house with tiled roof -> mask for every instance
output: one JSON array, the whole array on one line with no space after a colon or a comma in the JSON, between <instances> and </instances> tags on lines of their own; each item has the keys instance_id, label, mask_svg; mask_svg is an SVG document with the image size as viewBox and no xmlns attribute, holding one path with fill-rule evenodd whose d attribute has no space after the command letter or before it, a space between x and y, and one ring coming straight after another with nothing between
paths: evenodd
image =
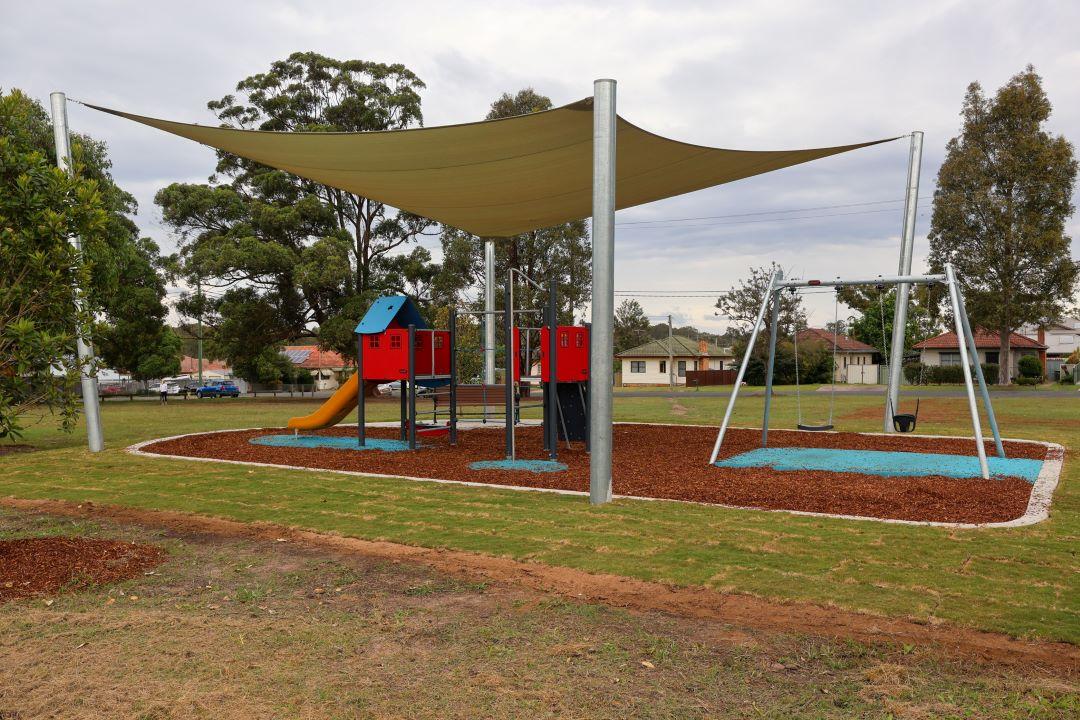
<instances>
[{"instance_id":1,"label":"house with tiled roof","mask_svg":"<svg viewBox=\"0 0 1080 720\"><path fill-rule=\"evenodd\" d=\"M202 375L204 380L220 380L233 378L233 371L225 361L203 358L202 363ZM181 367L180 374L195 379L199 377L199 358L184 355L181 359Z\"/></svg>"},{"instance_id":2,"label":"house with tiled roof","mask_svg":"<svg viewBox=\"0 0 1080 720\"><path fill-rule=\"evenodd\" d=\"M1047 377L1054 379L1059 377L1063 366L1070 370L1067 360L1072 354L1080 349L1080 318L1064 318L1057 322L1042 326L1034 325L1027 325L1020 328L1017 333L1046 345L1044 371Z\"/></svg>"},{"instance_id":3,"label":"house with tiled roof","mask_svg":"<svg viewBox=\"0 0 1080 720\"><path fill-rule=\"evenodd\" d=\"M878 352L876 348L844 334L836 333L835 338L835 357L834 382L864 384L876 384L878 380L878 367L875 356ZM807 328L797 333L797 342L801 345L818 344L833 352L834 336L833 331L823 328Z\"/></svg>"},{"instance_id":4,"label":"house with tiled roof","mask_svg":"<svg viewBox=\"0 0 1080 720\"><path fill-rule=\"evenodd\" d=\"M686 384L686 371L691 370L720 370L732 368L736 362L732 348L718 346L702 340L697 341L677 335L654 340L621 352L616 355L621 364L621 381L623 385L668 385L670 369L667 363L672 362L676 383L682 385Z\"/></svg>"},{"instance_id":5,"label":"house with tiled roof","mask_svg":"<svg viewBox=\"0 0 1080 720\"><path fill-rule=\"evenodd\" d=\"M316 345L297 345L284 347L281 352L295 367L309 370L314 378L317 390L332 390L337 388L354 368L354 363L347 361L337 352L320 348Z\"/></svg>"},{"instance_id":6,"label":"house with tiled roof","mask_svg":"<svg viewBox=\"0 0 1080 720\"><path fill-rule=\"evenodd\" d=\"M920 362L925 365L960 365L961 361L958 340L955 332L947 332L927 339L913 346L920 354ZM1025 355L1037 356L1045 368L1047 346L1034 339L1014 332L1010 337L1010 377L1015 377L1019 374L1018 365L1020 358ZM1000 364L1000 340L997 333L978 328L973 331L980 364Z\"/></svg>"}]
</instances>

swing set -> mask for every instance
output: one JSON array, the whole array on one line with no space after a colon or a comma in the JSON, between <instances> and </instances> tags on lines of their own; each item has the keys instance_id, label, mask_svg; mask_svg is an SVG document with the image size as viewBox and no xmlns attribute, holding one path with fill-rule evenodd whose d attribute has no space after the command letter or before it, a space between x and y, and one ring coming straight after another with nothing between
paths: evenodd
<instances>
[{"instance_id":1,"label":"swing set","mask_svg":"<svg viewBox=\"0 0 1080 720\"><path fill-rule=\"evenodd\" d=\"M866 279L804 280L797 279L785 280L781 270L776 269L770 277L766 292L759 309L709 461L710 465L716 464L746 370L766 314L771 305L771 313L761 447L767 447L774 374L781 292L797 292L800 287L832 287L837 291L844 286L873 285L878 289L882 321L882 333L885 338L883 291L887 286L907 284L943 284L948 288L960 353L960 357L981 475L985 479L990 478L972 374L972 366L994 440L996 453L999 458L1006 458L998 426L978 356L962 293L951 264L946 264L944 274L887 276ZM801 401L797 338L795 348L797 428L803 431L827 431L833 429L836 385L837 319L838 296L834 294L834 310L832 368L828 420L816 424L804 422ZM886 411L891 417L893 432L913 432L918 422L919 403L917 399L914 413L897 413L888 392L886 396ZM889 353L886 339L885 356L887 370Z\"/></svg>"}]
</instances>

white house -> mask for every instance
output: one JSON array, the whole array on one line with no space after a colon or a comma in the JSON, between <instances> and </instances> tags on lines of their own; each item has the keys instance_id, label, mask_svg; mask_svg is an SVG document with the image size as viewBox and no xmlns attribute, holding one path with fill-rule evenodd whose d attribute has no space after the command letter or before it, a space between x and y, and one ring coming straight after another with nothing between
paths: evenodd
<instances>
[{"instance_id":1,"label":"white house","mask_svg":"<svg viewBox=\"0 0 1080 720\"><path fill-rule=\"evenodd\" d=\"M1074 318L1064 318L1061 322L1042 327L1032 325L1021 327L1018 331L1020 335L1033 339L1046 346L1045 357L1045 373L1048 378L1054 379L1058 377L1061 366L1073 352L1080 348L1080 319Z\"/></svg>"},{"instance_id":2,"label":"white house","mask_svg":"<svg viewBox=\"0 0 1080 720\"><path fill-rule=\"evenodd\" d=\"M913 346L920 354L920 362L925 365L960 365L959 347L956 332L948 332L927 339ZM1018 333L1012 333L1010 340L1010 377L1016 377L1019 373L1018 367L1019 359L1025 355L1033 355L1041 360L1045 368L1046 345ZM997 334L980 329L973 330L980 364L998 364L1000 359L999 351L1000 340Z\"/></svg>"},{"instance_id":3,"label":"white house","mask_svg":"<svg viewBox=\"0 0 1080 720\"><path fill-rule=\"evenodd\" d=\"M673 364L676 384L685 385L687 370L720 370L732 368L736 360L731 348L712 345L703 340L696 341L676 334L670 340L666 338L655 340L616 354L621 364L621 381L623 385L667 385L669 381L669 356Z\"/></svg>"}]
</instances>

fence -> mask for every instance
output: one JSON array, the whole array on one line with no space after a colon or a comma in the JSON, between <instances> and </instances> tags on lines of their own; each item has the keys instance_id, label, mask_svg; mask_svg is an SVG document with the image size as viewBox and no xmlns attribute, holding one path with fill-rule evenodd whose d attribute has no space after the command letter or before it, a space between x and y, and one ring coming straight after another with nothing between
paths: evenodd
<instances>
[{"instance_id":1,"label":"fence","mask_svg":"<svg viewBox=\"0 0 1080 720\"><path fill-rule=\"evenodd\" d=\"M693 387L723 385L734 385L737 375L737 370L686 370L686 386Z\"/></svg>"}]
</instances>

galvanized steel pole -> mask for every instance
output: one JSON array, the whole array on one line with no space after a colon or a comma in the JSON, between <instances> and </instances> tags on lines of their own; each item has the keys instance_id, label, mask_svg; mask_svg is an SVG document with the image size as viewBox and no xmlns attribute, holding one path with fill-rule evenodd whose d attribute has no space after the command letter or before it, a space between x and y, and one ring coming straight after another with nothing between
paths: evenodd
<instances>
[{"instance_id":1,"label":"galvanized steel pole","mask_svg":"<svg viewBox=\"0 0 1080 720\"><path fill-rule=\"evenodd\" d=\"M899 390L903 370L904 346L910 288L908 282L897 285L894 313L891 352L889 363L889 381L883 426L885 433L893 432L892 414L896 413L899 405ZM923 131L914 131L911 137L901 248L898 274L902 276L911 274L918 198L923 139Z\"/></svg>"},{"instance_id":2,"label":"galvanized steel pole","mask_svg":"<svg viewBox=\"0 0 1080 720\"><path fill-rule=\"evenodd\" d=\"M672 315L668 314L668 362L669 389L674 390L675 386L674 355L673 350L673 324Z\"/></svg>"},{"instance_id":3,"label":"galvanized steel pole","mask_svg":"<svg viewBox=\"0 0 1080 720\"><path fill-rule=\"evenodd\" d=\"M90 452L101 452L104 448L97 380L93 366L95 360L93 347L90 343L90 328L76 327L77 354L80 368L82 399L87 428L88 444ZM50 95L54 137L58 167L70 176L74 171L72 164L66 107L66 95L61 92L54 92ZM76 311L81 314L85 307L82 288L74 287L74 296ZM81 239L75 234L71 239L80 263L82 251Z\"/></svg>"},{"instance_id":4,"label":"galvanized steel pole","mask_svg":"<svg viewBox=\"0 0 1080 720\"><path fill-rule=\"evenodd\" d=\"M963 314L959 297L959 290L952 264L946 264L945 269L958 344L962 369L966 387L969 407L980 466L982 479L989 479L989 473L981 427L973 385L967 347L963 325ZM978 363L978 357L974 356L973 361Z\"/></svg>"},{"instance_id":5,"label":"galvanized steel pole","mask_svg":"<svg viewBox=\"0 0 1080 720\"><path fill-rule=\"evenodd\" d=\"M1006 454L1004 450L995 413L993 408L982 368L978 358L978 351L967 313L964 297L960 286L956 282L956 292L965 339L972 358L972 362L990 427L994 438L996 454L1000 458L1005 458Z\"/></svg>"},{"instance_id":6,"label":"galvanized steel pole","mask_svg":"<svg viewBox=\"0 0 1080 720\"><path fill-rule=\"evenodd\" d=\"M493 238L485 238L484 243L485 260L484 291L484 370L483 381L485 385L494 385L496 381L495 370L495 360L496 356L495 347L496 328L495 309L495 244Z\"/></svg>"},{"instance_id":7,"label":"galvanized steel pole","mask_svg":"<svg viewBox=\"0 0 1080 720\"><path fill-rule=\"evenodd\" d=\"M614 293L614 231L616 159L616 81L611 79L599 79L594 82L593 109L593 197L592 234L592 301L591 305L589 422L590 426L590 503L597 504L609 502L612 496L613 341Z\"/></svg>"},{"instance_id":8,"label":"galvanized steel pole","mask_svg":"<svg viewBox=\"0 0 1080 720\"><path fill-rule=\"evenodd\" d=\"M773 385L780 305L781 301L780 294L781 290L772 291L770 287L770 292L765 298L764 303L772 302L772 308L770 318L770 326L768 360L766 371L766 381L764 405L762 436L762 447L767 447ZM783 269L776 269L774 277L776 282L783 279Z\"/></svg>"}]
</instances>

